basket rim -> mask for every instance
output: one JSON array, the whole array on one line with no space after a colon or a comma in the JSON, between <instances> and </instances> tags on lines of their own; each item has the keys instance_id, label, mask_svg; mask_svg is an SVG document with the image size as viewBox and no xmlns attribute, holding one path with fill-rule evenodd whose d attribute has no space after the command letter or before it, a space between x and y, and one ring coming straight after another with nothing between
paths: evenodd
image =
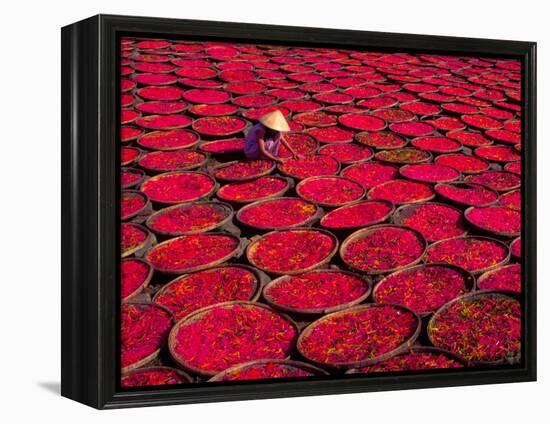
<instances>
[{"instance_id":1,"label":"basket rim","mask_svg":"<svg viewBox=\"0 0 550 424\"><path fill-rule=\"evenodd\" d=\"M333 147L350 145L365 149L370 151L370 156L355 160L343 160L337 159L341 165L346 165L357 164L367 162L371 160L374 156L374 152L372 147L365 145L361 144L357 145L358 144L353 144L353 140L349 143L325 143L321 146L319 148L317 152L320 154L326 154L321 151Z\"/></svg>"},{"instance_id":2,"label":"basket rim","mask_svg":"<svg viewBox=\"0 0 550 424\"><path fill-rule=\"evenodd\" d=\"M314 321L305 327L300 334L296 342L296 347L298 351L303 357L316 364L323 366L328 366L334 368L350 368L366 366L378 361L388 359L410 348L414 343L420 334L421 328L421 319L415 312L408 308L401 305L380 303L369 303L359 305L339 311L328 314ZM388 306L405 311L415 317L417 324L414 332L402 343L397 347L377 357L360 361L333 363L323 363L308 357L302 347L303 341L320 322L331 318L361 311L371 308L385 307Z\"/></svg>"},{"instance_id":3,"label":"basket rim","mask_svg":"<svg viewBox=\"0 0 550 424\"><path fill-rule=\"evenodd\" d=\"M135 120L135 123L137 126L146 130L163 131L169 131L174 130L185 129L190 126L193 122L192 118L187 117L186 115L176 114L150 114ZM143 119L166 118L172 116L182 116L190 120L189 122L179 125L161 128L155 128L140 124L141 123L137 122Z\"/></svg>"},{"instance_id":4,"label":"basket rim","mask_svg":"<svg viewBox=\"0 0 550 424\"><path fill-rule=\"evenodd\" d=\"M359 202L365 198L367 191L360 183L344 176L338 175L331 175L329 176L318 176L308 177L302 180L296 185L295 189L298 196L305 201L311 203L324 207L338 208L344 206L351 205ZM326 179L333 179L348 182L359 187L361 190L361 195L353 200L343 203L333 203L318 201L313 200L306 197L301 191L304 185L313 181L322 180Z\"/></svg>"},{"instance_id":5,"label":"basket rim","mask_svg":"<svg viewBox=\"0 0 550 424\"><path fill-rule=\"evenodd\" d=\"M375 132L382 131L388 128L388 123L385 119L375 115L369 112L361 112L357 113L348 113L338 116L337 121L339 124L350 130L354 130L362 132L368 131ZM353 126L346 125L343 121L347 117L351 116L367 116L379 120L383 122L383 124L380 128L367 130L362 128L353 127Z\"/></svg>"},{"instance_id":6,"label":"basket rim","mask_svg":"<svg viewBox=\"0 0 550 424\"><path fill-rule=\"evenodd\" d=\"M399 139L403 140L403 144L399 146L387 146L383 147L375 146L368 144L358 141L362 134L370 134L374 132L366 131L359 131L354 136L354 140L361 145L363 145L379 151L386 150L393 150L402 148L406 147L409 143L407 139L399 135L392 132L386 131L389 134L393 135ZM379 133L378 131L373 133ZM373 150L373 156L375 154Z\"/></svg>"},{"instance_id":7,"label":"basket rim","mask_svg":"<svg viewBox=\"0 0 550 424\"><path fill-rule=\"evenodd\" d=\"M473 175L488 171L490 168L491 164L486 159L478 157L479 156L473 156L474 158L483 162L487 165L484 169L480 170L473 171L469 170L465 171L461 171L457 170L461 174L469 175ZM438 155L434 160L434 163L440 166L443 166L452 167L448 165L442 165L438 163L438 159L447 157L458 154L462 154L466 155L464 153L460 153L454 152L455 153L450 153L442 154ZM469 155L468 155L466 156L473 157ZM453 181L448 181L451 182Z\"/></svg>"}]
</instances>

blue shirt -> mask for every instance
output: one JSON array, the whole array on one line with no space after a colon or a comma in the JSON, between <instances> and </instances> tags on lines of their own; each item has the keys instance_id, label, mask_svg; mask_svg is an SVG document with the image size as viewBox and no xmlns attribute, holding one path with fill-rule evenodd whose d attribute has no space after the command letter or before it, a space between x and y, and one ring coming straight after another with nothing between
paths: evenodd
<instances>
[{"instance_id":1,"label":"blue shirt","mask_svg":"<svg viewBox=\"0 0 550 424\"><path fill-rule=\"evenodd\" d=\"M248 159L258 159L263 156L259 146L259 139L264 137L265 147L266 151L274 156L277 156L280 143L280 139L281 135L280 132L276 132L274 136L266 137L266 128L262 123L258 123L251 127L245 137L244 153Z\"/></svg>"}]
</instances>

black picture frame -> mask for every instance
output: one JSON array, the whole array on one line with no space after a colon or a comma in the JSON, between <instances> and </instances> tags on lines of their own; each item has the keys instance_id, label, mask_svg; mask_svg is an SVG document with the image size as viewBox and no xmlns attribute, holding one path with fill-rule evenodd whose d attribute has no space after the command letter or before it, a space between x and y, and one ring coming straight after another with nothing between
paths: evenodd
<instances>
[{"instance_id":1,"label":"black picture frame","mask_svg":"<svg viewBox=\"0 0 550 424\"><path fill-rule=\"evenodd\" d=\"M123 16L98 15L62 28L62 358L61 395L99 409L142 406L315 395L403 389L536 381L536 42L524 42L297 27ZM469 54L516 58L522 62L524 108L522 118L524 140L522 178L522 220L523 278L528 282L524 295L523 364L514 368L477 369L466 372L424 373L372 376L359 376L294 381L215 385L126 391L117 391L118 329L116 318L120 306L115 290L119 273L118 197L119 173L117 141L118 123L118 39L121 35L183 37L281 43L434 53Z\"/></svg>"}]
</instances>

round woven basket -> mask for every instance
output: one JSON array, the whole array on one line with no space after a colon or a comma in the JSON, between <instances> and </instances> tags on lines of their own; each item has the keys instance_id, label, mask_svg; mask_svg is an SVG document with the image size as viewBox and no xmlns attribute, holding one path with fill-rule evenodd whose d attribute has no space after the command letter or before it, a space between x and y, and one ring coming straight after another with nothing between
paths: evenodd
<instances>
[{"instance_id":1,"label":"round woven basket","mask_svg":"<svg viewBox=\"0 0 550 424\"><path fill-rule=\"evenodd\" d=\"M392 222L397 225L406 225L402 222L409 217L420 207L432 205L441 206L452 209L458 213L462 218L462 211L457 208L443 203L433 202L427 202L423 203L419 203L404 205L396 209L392 217ZM452 237L464 236L468 233L468 229L466 227L462 233ZM428 242L433 242L439 240L431 240L425 237Z\"/></svg>"},{"instance_id":2,"label":"round woven basket","mask_svg":"<svg viewBox=\"0 0 550 424\"><path fill-rule=\"evenodd\" d=\"M402 352L395 356L398 356L410 353L430 353L443 355L450 359L454 360L462 365L462 367L466 367L469 365L467 361L464 360L455 354L451 352L444 349L433 347L415 345L411 347L406 351ZM347 371L346 370L346 374L361 374L361 370L354 368ZM380 361L370 365L376 365L384 361ZM461 372L463 371L459 368L455 371ZM404 372L402 371L394 371L397 372Z\"/></svg>"},{"instance_id":3,"label":"round woven basket","mask_svg":"<svg viewBox=\"0 0 550 424\"><path fill-rule=\"evenodd\" d=\"M372 298L375 303L384 303L382 302L378 302L377 295L380 288L388 279L396 276L402 273L430 267L444 267L453 269L462 274L467 291L468 292L472 292L476 290L476 280L474 276L469 272L464 269L459 267L455 265L440 263L432 263L428 264L422 264L409 267L400 270L392 273L386 276L377 283L376 284L372 292ZM430 311L423 313L417 313L422 318L429 316L436 311Z\"/></svg>"},{"instance_id":4,"label":"round woven basket","mask_svg":"<svg viewBox=\"0 0 550 424\"><path fill-rule=\"evenodd\" d=\"M355 232L345 239L341 244L339 253L342 260L347 266L356 271L369 275L375 275L384 274L401 270L410 267L419 263L425 255L427 247L427 242L420 232L412 228L404 226L385 224L377 225L362 229ZM422 243L424 247L421 255L415 260L410 263L390 269L368 271L357 268L347 263L344 258L349 244L365 237L373 232L385 228L397 228L407 230L413 232Z\"/></svg>"},{"instance_id":5,"label":"round woven basket","mask_svg":"<svg viewBox=\"0 0 550 424\"><path fill-rule=\"evenodd\" d=\"M125 367L121 368L121 372L122 376L126 375L131 371L149 364L157 358L162 348L161 347L147 356L138 361L131 364ZM175 321L173 315L168 309L160 305L148 302L125 302L126 304L137 305L142 305L151 306L159 308L163 310L169 314L173 325Z\"/></svg>"},{"instance_id":6,"label":"round woven basket","mask_svg":"<svg viewBox=\"0 0 550 424\"><path fill-rule=\"evenodd\" d=\"M320 206L334 208L353 204L358 202L363 199L366 194L366 190L362 185L355 181L341 176L316 176L304 179L299 182L296 187L296 193L304 200L308 202L316 204ZM302 190L304 186L313 181L323 180L325 179L333 179L341 181L350 183L361 188L361 195L355 199L344 203L332 203L317 201L310 199L303 194Z\"/></svg>"},{"instance_id":7,"label":"round woven basket","mask_svg":"<svg viewBox=\"0 0 550 424\"><path fill-rule=\"evenodd\" d=\"M225 168L241 161L231 161L233 162L228 162L218 165L212 167L208 169L209 174L213 175L215 179L219 181L230 182L241 182L248 181L264 176L268 175L276 168L276 164L274 161L269 168L257 174L245 177L224 177L216 176L215 173L217 170Z\"/></svg>"},{"instance_id":8,"label":"round woven basket","mask_svg":"<svg viewBox=\"0 0 550 424\"><path fill-rule=\"evenodd\" d=\"M263 231L286 230L301 227L306 227L311 225L319 219L324 213L323 209L314 204L312 204L315 208L315 213L303 221L290 225L282 227L264 226L253 225L242 221L241 217L242 213L252 208L268 203L280 200L302 200L294 197L277 197L257 201L250 203L243 207L236 213L235 217L238 222L244 226L259 231ZM303 200L309 203L309 201Z\"/></svg>"},{"instance_id":9,"label":"round woven basket","mask_svg":"<svg viewBox=\"0 0 550 424\"><path fill-rule=\"evenodd\" d=\"M426 329L429 341L436 347L438 347L433 340L433 328L436 324L437 320L442 312L443 312L452 305L457 302L466 299L489 296L498 298L518 300L518 296L512 294L508 292L496 291L487 290L489 291L481 291L469 293L454 299L444 305L437 311L433 315L428 322ZM470 361L471 365L486 366L501 365L510 362L505 359L494 361ZM511 358L511 362L519 362L519 356L514 358Z\"/></svg>"},{"instance_id":10,"label":"round woven basket","mask_svg":"<svg viewBox=\"0 0 550 424\"><path fill-rule=\"evenodd\" d=\"M204 270L180 275L169 282L160 289L153 297L152 301L155 302L162 295L168 291L171 286L188 277L198 272L213 271L222 268L238 268L246 270L252 273L255 278L255 287L248 301L255 302L259 299L263 287L269 283L270 278L263 272L251 266L233 263L224 264L211 267Z\"/></svg>"},{"instance_id":11,"label":"round woven basket","mask_svg":"<svg viewBox=\"0 0 550 424\"><path fill-rule=\"evenodd\" d=\"M195 266L194 267L175 269L169 269L152 266L157 272L168 274L179 274L190 273L213 267L221 264L232 258L240 255L244 249L245 243L245 239L242 239L232 234L224 232L213 232L208 235L222 235L230 237L238 241L237 247L231 252L223 257L204 264ZM183 237L188 237L186 236L179 236L181 237L172 238L156 245L155 248L160 247L172 242L177 239ZM146 260L149 257L151 250L149 250L145 256Z\"/></svg>"},{"instance_id":12,"label":"round woven basket","mask_svg":"<svg viewBox=\"0 0 550 424\"><path fill-rule=\"evenodd\" d=\"M145 193L145 189L148 183L162 178L169 175L180 174L198 174L202 175L206 177L213 183L211 189L206 192L199 195L193 198L185 199L185 201L178 200L172 201L163 201L152 199L150 199L153 204L173 205L175 204L187 202L192 202L208 198L210 196L218 189L218 185L213 177L208 174L203 172L193 171L173 171L159 174L152 177L142 182L139 190Z\"/></svg>"},{"instance_id":13,"label":"round woven basket","mask_svg":"<svg viewBox=\"0 0 550 424\"><path fill-rule=\"evenodd\" d=\"M465 210L464 215L465 219L467 220L469 224L477 228L477 229L486 233L494 234L494 235L506 237L516 237L520 236L522 230L515 232L495 231L481 226L472 221L469 216L472 211L472 210L477 207L469 207L469 208ZM517 213L520 214L520 212Z\"/></svg>"},{"instance_id":14,"label":"round woven basket","mask_svg":"<svg viewBox=\"0 0 550 424\"><path fill-rule=\"evenodd\" d=\"M390 358L409 349L414 343L420 334L421 328L421 320L419 316L409 309L398 305L374 304L364 304L326 315L315 321L303 329L297 341L297 350L303 357L316 364L322 366L340 369L348 369L370 365ZM321 363L307 357L307 352L304 351L303 344L304 339L310 335L310 334L320 322L336 317L343 316L350 313L362 311L366 309L381 306L390 306L397 309L405 311L413 315L416 319L417 323L416 328L412 335L400 345L396 348L374 358L360 361L340 363Z\"/></svg>"},{"instance_id":15,"label":"round woven basket","mask_svg":"<svg viewBox=\"0 0 550 424\"><path fill-rule=\"evenodd\" d=\"M171 371L177 374L183 381L183 383L192 383L194 379L186 373L181 370L175 368L164 366L148 366L150 367L145 367L133 370L127 373L122 377L121 382L126 378L130 377L134 374L139 373L151 371L160 371L164 370Z\"/></svg>"},{"instance_id":16,"label":"round woven basket","mask_svg":"<svg viewBox=\"0 0 550 424\"><path fill-rule=\"evenodd\" d=\"M321 267L329 262L338 250L338 239L333 234L326 230L320 229L309 229L295 228L297 229L285 230L288 231L314 231L328 236L333 240L334 247L327 257L317 263L313 264L310 266L302 269L291 271L279 271L266 269L256 264L252 258L253 254L257 248L258 244L266 237L280 231L273 231L257 237L253 238L246 250L246 255L249 262L254 266L269 274L280 275L295 275L314 270Z\"/></svg>"},{"instance_id":17,"label":"round woven basket","mask_svg":"<svg viewBox=\"0 0 550 424\"><path fill-rule=\"evenodd\" d=\"M326 371L307 363L299 361L289 360L280 360L262 359L260 360L252 361L236 365L225 370L217 374L208 380L210 382L215 382L224 381L226 376L232 373L246 370L251 367L258 365L269 364L273 364L284 365L302 370L310 373L316 376L329 375Z\"/></svg>"},{"instance_id":18,"label":"round woven basket","mask_svg":"<svg viewBox=\"0 0 550 424\"><path fill-rule=\"evenodd\" d=\"M122 262L129 261L136 261L140 262L144 264L148 267L148 272L146 277L142 283L131 293L122 299L122 302L126 302L133 297L141 293L149 284L153 275L154 271L152 266L145 260L141 258L129 258L127 259L123 259Z\"/></svg>"},{"instance_id":19,"label":"round woven basket","mask_svg":"<svg viewBox=\"0 0 550 424\"><path fill-rule=\"evenodd\" d=\"M168 340L168 346L171 357L180 367L189 372L206 377L213 377L220 372L198 368L190 364L178 355L175 350L177 342L176 337L181 326L200 319L203 314L217 308L221 308L234 305L250 305L256 307L265 309L282 317L294 328L296 335L298 334L298 328L294 322L287 316L275 311L267 305L246 301L234 301L215 304L198 310L184 317L173 326L170 332ZM288 359L290 355L289 355L284 359Z\"/></svg>"},{"instance_id":20,"label":"round woven basket","mask_svg":"<svg viewBox=\"0 0 550 424\"><path fill-rule=\"evenodd\" d=\"M263 289L262 294L263 299L271 306L276 309L292 314L296 314L319 315L333 313L354 306L363 302L370 296L372 288L370 280L360 275L348 271L336 270L319 269L309 272L312 273L328 273L343 274L355 277L363 281L365 285L366 289L364 294L349 302L325 308L314 308L310 309L302 308L296 308L290 307L276 303L272 297L268 293L269 289L274 287L290 278L290 276L286 275L277 278L268 283Z\"/></svg>"},{"instance_id":21,"label":"round woven basket","mask_svg":"<svg viewBox=\"0 0 550 424\"><path fill-rule=\"evenodd\" d=\"M229 204L213 200L215 201L209 201L185 203L172 206L162 209L149 216L145 224L150 230L157 234L165 236L177 236L202 233L218 229L233 219L234 212L232 206ZM182 231L176 231L172 232L160 230L154 228L154 222L156 218L169 211L180 209L190 208L198 205L209 205L218 208L226 214L226 217L222 220L207 227L198 230Z\"/></svg>"},{"instance_id":22,"label":"round woven basket","mask_svg":"<svg viewBox=\"0 0 550 424\"><path fill-rule=\"evenodd\" d=\"M494 265L474 271L469 271L474 275L478 275L491 270L499 267L508 263L511 255L509 246L503 242L499 240L493 238L481 236L461 236L453 238L438 241L428 246L431 248L438 245L438 244L443 243L449 240L464 238L470 238L482 240L485 240L496 243L506 248L507 254L505 258L500 262ZM425 262L426 251L423 258Z\"/></svg>"}]
</instances>

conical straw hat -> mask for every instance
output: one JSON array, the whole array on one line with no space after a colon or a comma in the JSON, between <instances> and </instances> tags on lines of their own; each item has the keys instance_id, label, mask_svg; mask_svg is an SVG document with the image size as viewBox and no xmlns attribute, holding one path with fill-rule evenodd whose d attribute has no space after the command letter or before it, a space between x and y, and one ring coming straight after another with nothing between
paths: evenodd
<instances>
[{"instance_id":1,"label":"conical straw hat","mask_svg":"<svg viewBox=\"0 0 550 424\"><path fill-rule=\"evenodd\" d=\"M273 130L277 131L286 132L290 131L290 128L283 114L278 110L273 111L262 116L259 120L263 125Z\"/></svg>"}]
</instances>

